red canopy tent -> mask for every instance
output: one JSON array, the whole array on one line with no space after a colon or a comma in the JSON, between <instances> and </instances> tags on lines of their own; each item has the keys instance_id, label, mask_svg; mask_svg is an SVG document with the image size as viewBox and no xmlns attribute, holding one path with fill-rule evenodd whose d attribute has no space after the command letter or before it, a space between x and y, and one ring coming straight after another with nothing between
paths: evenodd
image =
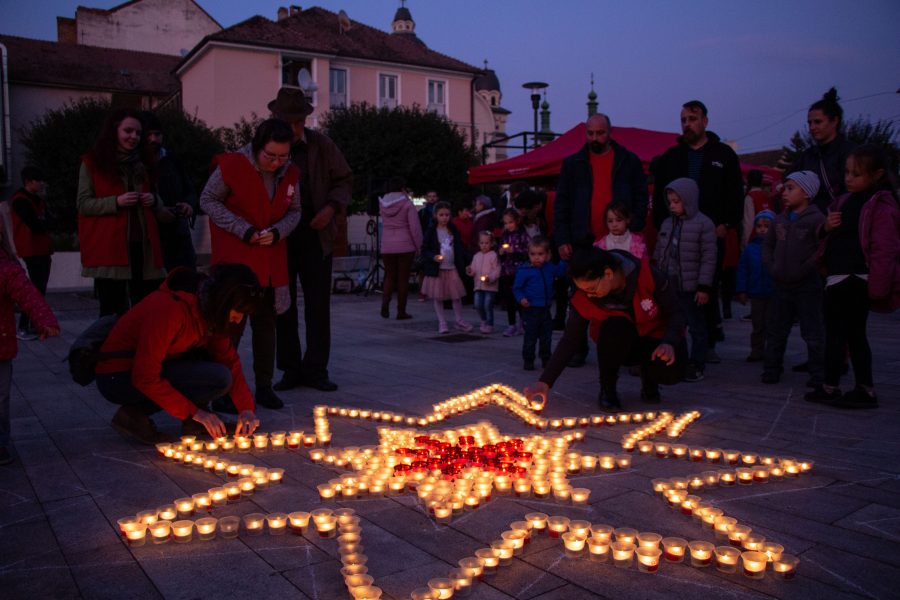
<instances>
[{"instance_id":1,"label":"red canopy tent","mask_svg":"<svg viewBox=\"0 0 900 600\"><path fill-rule=\"evenodd\" d=\"M580 150L586 142L585 123L580 123L555 140L530 152L503 161L471 168L468 174L469 184L498 183L552 177L556 177L560 172L563 159ZM649 161L662 153L675 144L679 134L627 127L613 127L612 136L618 143L634 153L641 159L646 172L649 167ZM781 172L768 167L741 163L741 169L743 174L752 169L757 169L770 176L776 182L781 180Z\"/></svg>"}]
</instances>

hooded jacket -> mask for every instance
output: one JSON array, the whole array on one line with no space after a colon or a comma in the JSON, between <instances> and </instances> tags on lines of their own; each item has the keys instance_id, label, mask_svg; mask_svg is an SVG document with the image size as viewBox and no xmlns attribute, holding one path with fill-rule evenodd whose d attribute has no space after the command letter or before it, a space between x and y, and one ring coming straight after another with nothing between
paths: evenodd
<instances>
[{"instance_id":1,"label":"hooded jacket","mask_svg":"<svg viewBox=\"0 0 900 600\"><path fill-rule=\"evenodd\" d=\"M114 353L133 354L133 357L104 359L97 362L96 373L103 374L131 371L132 386L171 415L182 420L192 417L199 408L161 376L162 361L176 358L191 349L205 348L213 360L229 369L232 381L230 395L238 411L254 410L254 401L243 374L240 359L229 337L223 334L212 334L200 312L197 294L187 291L174 290L169 287L176 269L159 289L149 295L120 318L101 347L101 353Z\"/></svg>"},{"instance_id":2,"label":"hooded jacket","mask_svg":"<svg viewBox=\"0 0 900 600\"><path fill-rule=\"evenodd\" d=\"M685 213L680 217L670 216L661 225L654 253L654 261L658 268L676 281L677 289L682 292L709 291L712 285L715 271L717 253L715 227L712 221L698 209L698 185L688 177L673 180L666 188L680 195Z\"/></svg>"},{"instance_id":3,"label":"hooded jacket","mask_svg":"<svg viewBox=\"0 0 900 600\"><path fill-rule=\"evenodd\" d=\"M819 244L817 233L819 228L825 221L825 216L815 205L811 204L792 220L790 208L778 215L769 230L762 247L763 264L768 268L777 287L788 288L797 288L810 284L821 284L817 263Z\"/></svg>"},{"instance_id":4,"label":"hooded jacket","mask_svg":"<svg viewBox=\"0 0 900 600\"><path fill-rule=\"evenodd\" d=\"M381 254L395 254L415 252L421 247L423 234L416 209L412 202L404 192L390 192L379 199L380 212L383 229L381 236Z\"/></svg>"},{"instance_id":5,"label":"hooded jacket","mask_svg":"<svg viewBox=\"0 0 900 600\"><path fill-rule=\"evenodd\" d=\"M726 144L713 132L707 131L708 142L703 146L703 158L698 182L699 190L699 210L710 218L716 226L722 224L735 229L741 225L743 210L744 192L739 160L734 150ZM681 135L677 144L664 153L656 165L653 204L653 221L658 228L668 214L665 190L669 183L678 178L687 176L689 147Z\"/></svg>"}]
</instances>

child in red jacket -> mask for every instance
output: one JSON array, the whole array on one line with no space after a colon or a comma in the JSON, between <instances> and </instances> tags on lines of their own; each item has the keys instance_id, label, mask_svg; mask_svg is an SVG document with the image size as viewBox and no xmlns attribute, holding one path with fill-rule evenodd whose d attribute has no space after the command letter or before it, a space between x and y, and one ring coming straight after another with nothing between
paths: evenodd
<instances>
[{"instance_id":1,"label":"child in red jacket","mask_svg":"<svg viewBox=\"0 0 900 600\"><path fill-rule=\"evenodd\" d=\"M39 292L29 280L24 271L16 260L4 237L0 233L0 465L12 462L12 457L9 450L10 440L10 395L12 372L12 360L17 354L16 325L14 311L15 304L29 317L40 339L59 335L59 325L52 311Z\"/></svg>"}]
</instances>

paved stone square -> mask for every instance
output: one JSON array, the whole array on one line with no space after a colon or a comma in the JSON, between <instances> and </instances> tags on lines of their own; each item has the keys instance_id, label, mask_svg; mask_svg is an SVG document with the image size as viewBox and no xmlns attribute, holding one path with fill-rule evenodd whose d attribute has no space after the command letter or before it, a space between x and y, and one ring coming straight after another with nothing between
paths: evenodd
<instances>
[{"instance_id":1,"label":"paved stone square","mask_svg":"<svg viewBox=\"0 0 900 600\"><path fill-rule=\"evenodd\" d=\"M759 365L746 363L750 324L736 319L748 309L735 305L735 319L726 322L727 341L718 348L724 362L709 366L705 382L664 388L662 409L678 414L696 408L703 416L685 431L682 442L815 460L812 472L797 479L701 492L702 496L802 559L795 581L760 580L665 562L654 575L566 557L561 542L538 536L511 565L477 585L471 599L698 598L897 598L900 575L900 315L870 317L870 330L881 409L854 413L805 403L805 374L789 372L777 386L759 385ZM63 358L74 335L95 318L96 304L82 294L54 294L49 298L64 328L61 339L21 344L14 368L13 435L18 461L0 469L0 592L3 598L291 598L327 600L349 597L342 580L336 542L312 534L256 537L128 548L119 537L116 519L213 487L221 480L215 475L166 463L154 450L125 441L108 425L115 408L101 398L94 387L82 388L70 380ZM277 412L261 409L262 431L312 428L312 407L319 403L425 415L437 401L498 381L520 389L536 376L521 369L521 339L492 336L453 344L439 340L430 304L411 302L412 321L383 320L378 316L379 298L348 295L334 297L332 378L341 385L336 394L303 389L283 394L287 407ZM354 508L360 516L369 570L386 598L407 599L412 590L456 567L458 560L487 545L527 512L536 511L713 542L712 533L669 509L651 489L651 478L685 475L702 469L687 461L660 460L635 454L631 470L577 477L577 484L593 490L588 507L562 506L551 501L496 496L488 505L440 526L427 516L413 495L331 504ZM316 487L340 472L311 462L306 451L253 453L246 461L287 470L284 483L212 512L214 516L308 510L321 506ZM547 417L596 414L597 369L589 366L564 372L544 413ZM332 419L333 447L376 444L376 425L371 421ZM507 434L534 432L498 406L448 420L453 427L488 419ZM622 427L589 429L580 450L617 453ZM623 373L619 388L627 410L641 410L638 380ZM785 359L788 366L804 361L804 349L795 330ZM178 423L162 414L156 419L163 429L177 435ZM248 339L240 348L250 375Z\"/></svg>"}]
</instances>

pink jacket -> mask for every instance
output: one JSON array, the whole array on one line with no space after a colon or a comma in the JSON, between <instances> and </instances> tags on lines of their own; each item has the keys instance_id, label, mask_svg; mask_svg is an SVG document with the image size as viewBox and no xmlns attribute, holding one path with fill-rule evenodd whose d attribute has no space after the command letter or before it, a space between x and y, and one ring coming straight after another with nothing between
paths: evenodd
<instances>
[{"instance_id":1,"label":"pink jacket","mask_svg":"<svg viewBox=\"0 0 900 600\"><path fill-rule=\"evenodd\" d=\"M477 252L474 256L470 265L474 282L474 290L479 291L484 291L497 292L499 288L500 264L498 256L494 250L487 253ZM480 280L483 276L487 279L484 281Z\"/></svg>"},{"instance_id":2,"label":"pink jacket","mask_svg":"<svg viewBox=\"0 0 900 600\"><path fill-rule=\"evenodd\" d=\"M8 256L4 251L0 249L0 361L12 360L17 354L16 322L14 309L17 304L32 320L38 332L43 332L47 329L60 327L52 311L39 292L32 284L18 262Z\"/></svg>"},{"instance_id":3,"label":"pink jacket","mask_svg":"<svg viewBox=\"0 0 900 600\"><path fill-rule=\"evenodd\" d=\"M868 287L873 310L879 312L892 312L900 307L900 205L889 191L878 191L863 206L860 213L859 230L860 243L869 268Z\"/></svg>"},{"instance_id":4,"label":"pink jacket","mask_svg":"<svg viewBox=\"0 0 900 600\"><path fill-rule=\"evenodd\" d=\"M599 239L594 245L605 250L618 249L626 250L637 258L642 259L649 256L648 255L646 246L641 235L628 231L625 235L630 237L629 248L609 248L609 240L613 234L609 234Z\"/></svg>"},{"instance_id":5,"label":"pink jacket","mask_svg":"<svg viewBox=\"0 0 900 600\"><path fill-rule=\"evenodd\" d=\"M381 254L394 254L416 252L421 247L423 235L417 211L411 200L403 192L391 192L382 197L379 202L383 228L381 239Z\"/></svg>"}]
</instances>

